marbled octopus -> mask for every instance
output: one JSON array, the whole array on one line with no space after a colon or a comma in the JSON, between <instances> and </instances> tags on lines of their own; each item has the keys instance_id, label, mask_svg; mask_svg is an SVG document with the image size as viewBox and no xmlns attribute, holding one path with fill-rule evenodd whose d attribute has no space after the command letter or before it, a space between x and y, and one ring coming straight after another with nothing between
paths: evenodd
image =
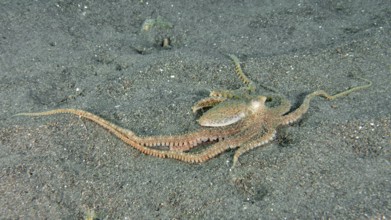
<instances>
[{"instance_id":1,"label":"marbled octopus","mask_svg":"<svg viewBox=\"0 0 391 220\"><path fill-rule=\"evenodd\" d=\"M202 126L199 130L184 134L179 135L149 136L146 137L137 135L130 130L122 128L92 113L77 109L57 109L43 112L31 113L19 113L18 116L41 116L65 113L73 114L90 120L100 125L116 136L124 142L145 154L163 158L171 158L191 163L201 163L215 157L228 149L238 148L234 155L232 169L238 162L238 158L244 153L254 148L264 145L269 142L275 137L277 129L281 126L287 125L300 119L303 114L307 112L311 99L317 96L321 96L329 100L332 100L349 94L355 91L370 87L372 83L368 80L364 79L368 84L355 87L334 95L330 95L323 90L319 90L311 93L306 96L303 102L297 109L290 111L291 107L291 103L284 97L280 95L272 96L255 95L256 85L242 72L237 56L229 55L235 65L235 71L245 86L236 90L212 91L210 96L197 102L193 107L193 112L206 108L211 108L199 118L198 122ZM276 107L267 107L266 101L278 99L279 103Z\"/></svg>"}]
</instances>

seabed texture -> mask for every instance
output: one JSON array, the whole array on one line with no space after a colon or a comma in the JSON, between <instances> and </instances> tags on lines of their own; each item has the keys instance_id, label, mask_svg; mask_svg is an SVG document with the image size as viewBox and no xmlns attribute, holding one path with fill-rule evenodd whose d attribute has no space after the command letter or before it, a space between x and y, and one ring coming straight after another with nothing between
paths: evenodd
<instances>
[{"instance_id":1,"label":"seabed texture","mask_svg":"<svg viewBox=\"0 0 391 220\"><path fill-rule=\"evenodd\" d=\"M108 1L52 1L2 0L0 6L0 219L191 219L389 219L391 215L391 7L390 1L258 1L190 1L176 0L160 1L130 0ZM308 93L322 88L332 94L363 83L354 76L366 78L373 82L372 87L333 101L316 98L304 118L299 122L279 130L276 140L264 147L255 149L241 156L239 165L230 171L234 151L229 151L205 163L198 165L144 155L123 143L98 125L71 115L58 115L38 118L12 117L15 113L43 111L58 108L75 108L90 111L140 135L179 134L198 129L196 119L200 116L191 114L191 106L214 89L235 89L241 86L227 53L239 56L244 71L260 88L261 95L272 92L259 85L266 85L287 96L296 108Z\"/></svg>"}]
</instances>

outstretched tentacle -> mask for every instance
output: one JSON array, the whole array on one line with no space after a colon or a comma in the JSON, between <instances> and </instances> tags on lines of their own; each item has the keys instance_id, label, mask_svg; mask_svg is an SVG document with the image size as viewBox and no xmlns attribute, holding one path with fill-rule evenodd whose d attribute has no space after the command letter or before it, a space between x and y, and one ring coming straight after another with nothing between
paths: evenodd
<instances>
[{"instance_id":1,"label":"outstretched tentacle","mask_svg":"<svg viewBox=\"0 0 391 220\"><path fill-rule=\"evenodd\" d=\"M287 115L283 117L282 116L282 120L281 124L284 125L292 123L300 119L304 113L305 114L308 110L310 101L314 98L314 97L319 96L323 97L329 100L333 100L350 94L350 93L370 87L372 84L372 82L366 79L362 78L359 78L367 82L368 84L351 88L342 92L338 93L334 95L330 95L326 92L322 90L319 90L311 93L306 96L301 106L294 111Z\"/></svg>"},{"instance_id":2,"label":"outstretched tentacle","mask_svg":"<svg viewBox=\"0 0 391 220\"><path fill-rule=\"evenodd\" d=\"M19 113L14 116L31 116L35 117L40 116L45 116L57 114L73 114L78 116L84 118L88 119L100 125L118 137L123 136L143 146L148 147L169 147L170 150L181 151L186 151L191 149L202 143L212 141L221 140L236 133L240 132L240 124L231 126L227 128L215 128L213 129L207 128L181 135L152 136L148 137L137 136L135 133L130 130L122 128L117 125L106 120L96 115L86 111L77 109L57 109L43 112L31 113Z\"/></svg>"},{"instance_id":3,"label":"outstretched tentacle","mask_svg":"<svg viewBox=\"0 0 391 220\"><path fill-rule=\"evenodd\" d=\"M192 108L193 113L194 113L201 109L205 108L212 107L226 100L228 98L224 97L218 97L212 96L203 99L194 104Z\"/></svg>"},{"instance_id":4,"label":"outstretched tentacle","mask_svg":"<svg viewBox=\"0 0 391 220\"><path fill-rule=\"evenodd\" d=\"M71 114L79 116L90 120L100 125L105 128L111 132L115 131L122 134L128 136L126 137L132 138L137 137L133 132L127 129L122 128L117 125L106 120L92 113L83 110L77 109L54 109L56 110L51 110L43 112L25 113L19 113L13 116L31 116L35 117L40 116L46 116L58 114Z\"/></svg>"},{"instance_id":5,"label":"outstretched tentacle","mask_svg":"<svg viewBox=\"0 0 391 220\"><path fill-rule=\"evenodd\" d=\"M204 129L189 133L181 135L154 136L146 137L137 137L132 139L136 140L140 144L144 146L151 147L155 147L164 146L169 147L170 150L177 151L187 151L203 143L208 142L220 141L226 138L239 132L240 128L237 126L230 126L229 128L219 129L221 128Z\"/></svg>"},{"instance_id":6,"label":"outstretched tentacle","mask_svg":"<svg viewBox=\"0 0 391 220\"><path fill-rule=\"evenodd\" d=\"M230 148L232 144L235 144L237 144L238 140L232 142L231 144L223 142L219 142L213 145L209 148L199 153L189 153L178 151L167 151L149 148L140 143L140 139L132 132L128 130L124 129L97 116L91 113L82 110L72 109L58 109L49 111L36 113L20 113L16 116L43 116L56 114L67 113L77 115L81 117L86 118L100 125L108 130L117 137L124 142L128 144L143 153L149 155L162 158L170 158L180 160L185 162L194 163L201 163L212 158ZM152 137L158 139L158 137Z\"/></svg>"},{"instance_id":7,"label":"outstretched tentacle","mask_svg":"<svg viewBox=\"0 0 391 220\"><path fill-rule=\"evenodd\" d=\"M234 55L230 55L232 54L228 55L233 61L235 66L235 71L239 78L247 87L246 87L247 89L250 93L255 91L256 90L256 86L254 82L247 77L244 73L241 68L239 59Z\"/></svg>"},{"instance_id":8,"label":"outstretched tentacle","mask_svg":"<svg viewBox=\"0 0 391 220\"><path fill-rule=\"evenodd\" d=\"M276 130L275 129L271 129L266 132L266 133L261 135L257 138L248 142L247 142L238 148L235 153L233 159L233 163L231 169L233 169L236 165L240 156L248 151L249 151L255 148L263 145L266 144L275 138L276 132Z\"/></svg>"}]
</instances>

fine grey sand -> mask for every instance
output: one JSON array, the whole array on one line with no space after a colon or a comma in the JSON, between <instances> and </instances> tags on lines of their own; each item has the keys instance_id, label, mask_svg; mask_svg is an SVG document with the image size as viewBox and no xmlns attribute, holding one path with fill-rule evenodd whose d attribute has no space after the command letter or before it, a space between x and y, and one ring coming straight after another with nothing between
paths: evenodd
<instances>
[{"instance_id":1,"label":"fine grey sand","mask_svg":"<svg viewBox=\"0 0 391 220\"><path fill-rule=\"evenodd\" d=\"M177 0L163 1L129 0L109 1L52 1L2 0L0 4L0 215L1 219L159 219L391 219L391 25L391 1L256 1L187 1ZM260 85L271 87L288 97L297 108L306 94L321 88L332 94L365 83L354 77L363 77L373 82L373 86L333 101L315 97L307 114L297 123L279 129L276 141L248 152L240 157L240 164L230 172L234 151L228 151L203 164L191 164L144 155L121 141L96 124L72 115L57 115L45 117L12 117L15 113L44 111L59 108L75 108L89 111L140 135L180 134L199 129L191 106L214 89L236 89L242 85L227 54L234 54L240 59L244 71L259 87L260 94L271 92Z\"/></svg>"}]
</instances>

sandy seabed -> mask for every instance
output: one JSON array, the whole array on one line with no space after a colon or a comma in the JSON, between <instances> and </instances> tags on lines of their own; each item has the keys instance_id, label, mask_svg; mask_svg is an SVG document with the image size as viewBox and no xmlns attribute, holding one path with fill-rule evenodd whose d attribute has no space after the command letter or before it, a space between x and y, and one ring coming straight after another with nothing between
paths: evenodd
<instances>
[{"instance_id":1,"label":"sandy seabed","mask_svg":"<svg viewBox=\"0 0 391 220\"><path fill-rule=\"evenodd\" d=\"M83 219L89 216L98 219L370 219L387 219L391 217L391 57L391 30L390 26L391 6L390 1L259 1L255 0L235 1L127 1L19 1L5 0L0 3L0 198L0 219ZM58 108L75 108L87 110L141 135L178 134L198 129L197 116L192 114L191 107L195 102L207 96L211 89L237 89L241 85L226 54L235 54L241 60L245 73L259 85L266 85L287 96L297 108L305 94L320 89L333 93L362 84L354 76L364 77L374 82L372 87L331 102L318 98L313 101L308 112L300 122L280 129L276 140L264 147L257 148L241 156L239 166L230 172L233 151L229 151L205 163L197 165L143 155L95 124L71 115L60 115L37 118L12 117L15 113L41 111ZM259 94L271 92L259 86Z\"/></svg>"}]
</instances>

